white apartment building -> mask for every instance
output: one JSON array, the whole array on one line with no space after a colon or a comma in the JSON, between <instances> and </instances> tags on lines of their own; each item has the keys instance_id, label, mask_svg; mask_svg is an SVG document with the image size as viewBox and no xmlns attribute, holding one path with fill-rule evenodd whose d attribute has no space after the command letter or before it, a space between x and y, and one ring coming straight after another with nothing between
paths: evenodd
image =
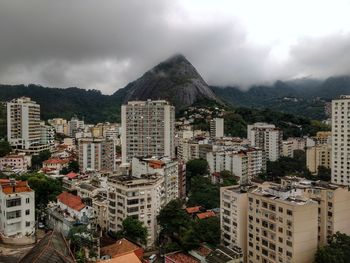
<instances>
[{"instance_id":1,"label":"white apartment building","mask_svg":"<svg viewBox=\"0 0 350 263\"><path fill-rule=\"evenodd\" d=\"M134 157L132 160L132 172L133 176L137 177L141 177L142 175L155 174L159 174L164 176L165 186L165 190L166 204L170 201L179 197L179 172L178 168L179 164L177 160L172 160L168 158L138 158Z\"/></svg>"},{"instance_id":2,"label":"white apartment building","mask_svg":"<svg viewBox=\"0 0 350 263\"><path fill-rule=\"evenodd\" d=\"M30 244L35 243L35 193L28 185L26 181L16 181L13 179L0 179L0 223L0 233L2 241L9 244Z\"/></svg>"},{"instance_id":3,"label":"white apartment building","mask_svg":"<svg viewBox=\"0 0 350 263\"><path fill-rule=\"evenodd\" d=\"M209 167L211 173L220 172L225 170L229 171L234 175L240 177L240 184L245 184L249 182L248 173L248 159L247 155L243 152L233 151L216 151L214 152L209 152L207 155L207 159Z\"/></svg>"},{"instance_id":4,"label":"white apartment building","mask_svg":"<svg viewBox=\"0 0 350 263\"><path fill-rule=\"evenodd\" d=\"M207 153L213 150L213 145L206 139L202 140L190 139L180 139L179 141L178 150L177 155L178 153L178 158L186 162L190 160L201 158L205 159Z\"/></svg>"},{"instance_id":5,"label":"white apartment building","mask_svg":"<svg viewBox=\"0 0 350 263\"><path fill-rule=\"evenodd\" d=\"M224 137L224 119L222 118L215 118L210 121L210 136L214 138L219 138Z\"/></svg>"},{"instance_id":6,"label":"white apartment building","mask_svg":"<svg viewBox=\"0 0 350 263\"><path fill-rule=\"evenodd\" d=\"M115 162L115 144L113 140L100 139L96 138L82 138L78 140L79 167L81 171L85 172L88 171L102 171L100 170L109 171L115 171L116 167Z\"/></svg>"},{"instance_id":7,"label":"white apartment building","mask_svg":"<svg viewBox=\"0 0 350 263\"><path fill-rule=\"evenodd\" d=\"M343 95L338 99L332 100L332 169L332 182L335 183L350 186L350 96Z\"/></svg>"},{"instance_id":8,"label":"white apartment building","mask_svg":"<svg viewBox=\"0 0 350 263\"><path fill-rule=\"evenodd\" d=\"M84 122L83 120L79 120L75 115L74 118L73 116L69 122L68 120L68 135L71 137L75 137L76 133L84 130L85 126Z\"/></svg>"},{"instance_id":9,"label":"white apartment building","mask_svg":"<svg viewBox=\"0 0 350 263\"><path fill-rule=\"evenodd\" d=\"M157 220L156 218L159 213L161 208L166 204L164 178L164 176L157 174L152 175L146 175L139 178L130 176L112 176L108 178L108 199L109 203L108 214L108 218L109 224L108 229L114 231L122 230L122 221L128 217L132 217L137 219L142 222L148 231L147 246L152 246L156 240L158 233Z\"/></svg>"},{"instance_id":10,"label":"white apartment building","mask_svg":"<svg viewBox=\"0 0 350 263\"><path fill-rule=\"evenodd\" d=\"M250 125L248 125L247 130L247 137L253 147L258 147L262 149L266 152L266 156L268 160L272 161L276 161L280 156L282 152L282 130L278 128L271 124L263 123L257 123Z\"/></svg>"},{"instance_id":11,"label":"white apartment building","mask_svg":"<svg viewBox=\"0 0 350 263\"><path fill-rule=\"evenodd\" d=\"M12 147L20 150L22 149L27 150L31 148L32 146L41 144L40 143L41 136L40 131L40 105L33 101L29 98L25 97L20 97L22 98L14 99L7 103L7 136L8 140Z\"/></svg>"},{"instance_id":12,"label":"white apartment building","mask_svg":"<svg viewBox=\"0 0 350 263\"><path fill-rule=\"evenodd\" d=\"M47 145L52 148L53 146L54 148L55 140L55 131L53 127L48 125L45 125L45 122L41 122L40 125L40 144L45 145Z\"/></svg>"},{"instance_id":13,"label":"white apartment building","mask_svg":"<svg viewBox=\"0 0 350 263\"><path fill-rule=\"evenodd\" d=\"M122 105L121 111L122 127L121 142L122 140L122 163L131 162L132 157L143 156L166 156L171 158L175 158L175 146L174 142L175 136L175 107L170 105L167 101L164 100L130 101L126 105Z\"/></svg>"}]
</instances>

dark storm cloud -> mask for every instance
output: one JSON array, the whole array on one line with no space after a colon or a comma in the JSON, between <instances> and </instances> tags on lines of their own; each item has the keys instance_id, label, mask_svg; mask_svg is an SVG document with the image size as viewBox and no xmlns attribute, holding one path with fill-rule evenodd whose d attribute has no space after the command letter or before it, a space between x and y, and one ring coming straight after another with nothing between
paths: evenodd
<instances>
[{"instance_id":1,"label":"dark storm cloud","mask_svg":"<svg viewBox=\"0 0 350 263\"><path fill-rule=\"evenodd\" d=\"M289 78L302 73L326 76L328 72L336 72L344 68L350 60L341 55L343 51L349 53L348 36L344 36L340 43L325 40L329 50L325 52L317 40L309 39L301 41L291 49L291 58L282 65L272 59L271 54L272 47L254 44L248 40L244 26L234 19L219 17L194 18L180 7L176 1L155 0L139 1L131 0L125 1L113 0L8 0L0 0L0 83L35 83L50 86L66 87L71 86L99 89L106 93L110 93L122 87L162 60L176 53L182 53L191 61L210 84L221 85L237 84L245 86L255 83L270 81L279 78ZM334 61L327 63L329 56L334 56ZM319 48L311 48L311 44ZM336 62L337 56L340 60Z\"/></svg>"}]
</instances>

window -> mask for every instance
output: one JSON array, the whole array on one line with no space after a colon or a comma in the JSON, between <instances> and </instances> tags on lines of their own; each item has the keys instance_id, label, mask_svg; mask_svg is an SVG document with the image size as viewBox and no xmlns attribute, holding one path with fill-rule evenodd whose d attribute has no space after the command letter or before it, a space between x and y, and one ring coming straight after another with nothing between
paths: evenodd
<instances>
[{"instance_id":1,"label":"window","mask_svg":"<svg viewBox=\"0 0 350 263\"><path fill-rule=\"evenodd\" d=\"M6 201L7 207L9 207L20 206L21 204L21 198L13 198L15 199L10 199Z\"/></svg>"},{"instance_id":2,"label":"window","mask_svg":"<svg viewBox=\"0 0 350 263\"><path fill-rule=\"evenodd\" d=\"M288 215L292 216L293 214L294 213L290 210L287 210L287 215Z\"/></svg>"},{"instance_id":3,"label":"window","mask_svg":"<svg viewBox=\"0 0 350 263\"><path fill-rule=\"evenodd\" d=\"M26 227L30 227L30 222L26 221Z\"/></svg>"},{"instance_id":4,"label":"window","mask_svg":"<svg viewBox=\"0 0 350 263\"><path fill-rule=\"evenodd\" d=\"M30 198L26 198L26 204L29 204L30 202Z\"/></svg>"},{"instance_id":5,"label":"window","mask_svg":"<svg viewBox=\"0 0 350 263\"><path fill-rule=\"evenodd\" d=\"M30 210L28 208L25 212L26 215L30 215Z\"/></svg>"},{"instance_id":6,"label":"window","mask_svg":"<svg viewBox=\"0 0 350 263\"><path fill-rule=\"evenodd\" d=\"M7 212L7 218L8 220L17 218L21 217L21 210L19 210L15 211Z\"/></svg>"}]
</instances>

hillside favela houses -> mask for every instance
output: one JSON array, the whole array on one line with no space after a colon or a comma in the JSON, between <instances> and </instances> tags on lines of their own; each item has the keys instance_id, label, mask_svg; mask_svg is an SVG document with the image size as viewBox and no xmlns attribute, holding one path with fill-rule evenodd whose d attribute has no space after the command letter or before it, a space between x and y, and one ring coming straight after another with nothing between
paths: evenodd
<instances>
[{"instance_id":1,"label":"hillside favela houses","mask_svg":"<svg viewBox=\"0 0 350 263\"><path fill-rule=\"evenodd\" d=\"M179 263L300 263L327 262L318 259L333 252L332 243L340 244L337 249L348 247L346 241L350 232L350 197L346 155L349 142L345 124L350 121L348 110L349 95L332 100L332 127L288 114L248 109L234 109L222 102L202 79L196 79L196 88L186 97L189 101L197 91L204 102L186 101L186 107L171 97L160 97L149 92L145 99L139 89L140 79L131 84L133 92L119 107L120 116L92 118L75 112L68 114L59 113L43 120L44 110L33 97L10 98L5 106L7 130L5 139L1 140L0 175L0 263L3 255L13 257L11 262L96 262L111 263L156 262ZM148 87L153 87L153 78L159 77L160 70L176 70L180 62L193 77L198 75L193 66L182 56L177 56L156 67L147 74L141 82ZM6 250L9 246L19 252L12 255ZM185 91L178 89L179 97Z\"/></svg>"}]
</instances>

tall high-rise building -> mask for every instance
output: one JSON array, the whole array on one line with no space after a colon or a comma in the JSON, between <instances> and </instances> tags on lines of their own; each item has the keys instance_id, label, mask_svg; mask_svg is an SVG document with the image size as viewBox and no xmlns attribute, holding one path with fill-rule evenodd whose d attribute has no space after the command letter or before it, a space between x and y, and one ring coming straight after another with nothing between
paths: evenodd
<instances>
[{"instance_id":1,"label":"tall high-rise building","mask_svg":"<svg viewBox=\"0 0 350 263\"><path fill-rule=\"evenodd\" d=\"M350 116L350 97L348 94L347 96L343 95L338 99L332 100L332 169L332 182L335 183L350 186L350 130L349 126Z\"/></svg>"},{"instance_id":2,"label":"tall high-rise building","mask_svg":"<svg viewBox=\"0 0 350 263\"><path fill-rule=\"evenodd\" d=\"M12 147L21 150L21 149L28 150L32 146L40 144L41 135L40 124L40 105L33 101L27 97L20 97L22 98L14 99L7 103L7 136L8 140Z\"/></svg>"},{"instance_id":3,"label":"tall high-rise building","mask_svg":"<svg viewBox=\"0 0 350 263\"><path fill-rule=\"evenodd\" d=\"M214 138L220 138L224 136L224 119L222 118L215 118L210 121L210 136Z\"/></svg>"},{"instance_id":4,"label":"tall high-rise building","mask_svg":"<svg viewBox=\"0 0 350 263\"><path fill-rule=\"evenodd\" d=\"M266 153L266 158L271 161L276 161L280 156L282 152L282 142L283 134L281 129L275 127L275 125L264 123L256 123L252 125L248 125L247 130L247 137L250 142L252 146L262 148Z\"/></svg>"},{"instance_id":5,"label":"tall high-rise building","mask_svg":"<svg viewBox=\"0 0 350 263\"><path fill-rule=\"evenodd\" d=\"M170 105L167 101L164 100L131 101L127 104L122 106L121 112L122 126L122 162L131 162L132 157L147 156L165 156L173 158L175 155L174 143L175 117L175 107Z\"/></svg>"}]
</instances>

